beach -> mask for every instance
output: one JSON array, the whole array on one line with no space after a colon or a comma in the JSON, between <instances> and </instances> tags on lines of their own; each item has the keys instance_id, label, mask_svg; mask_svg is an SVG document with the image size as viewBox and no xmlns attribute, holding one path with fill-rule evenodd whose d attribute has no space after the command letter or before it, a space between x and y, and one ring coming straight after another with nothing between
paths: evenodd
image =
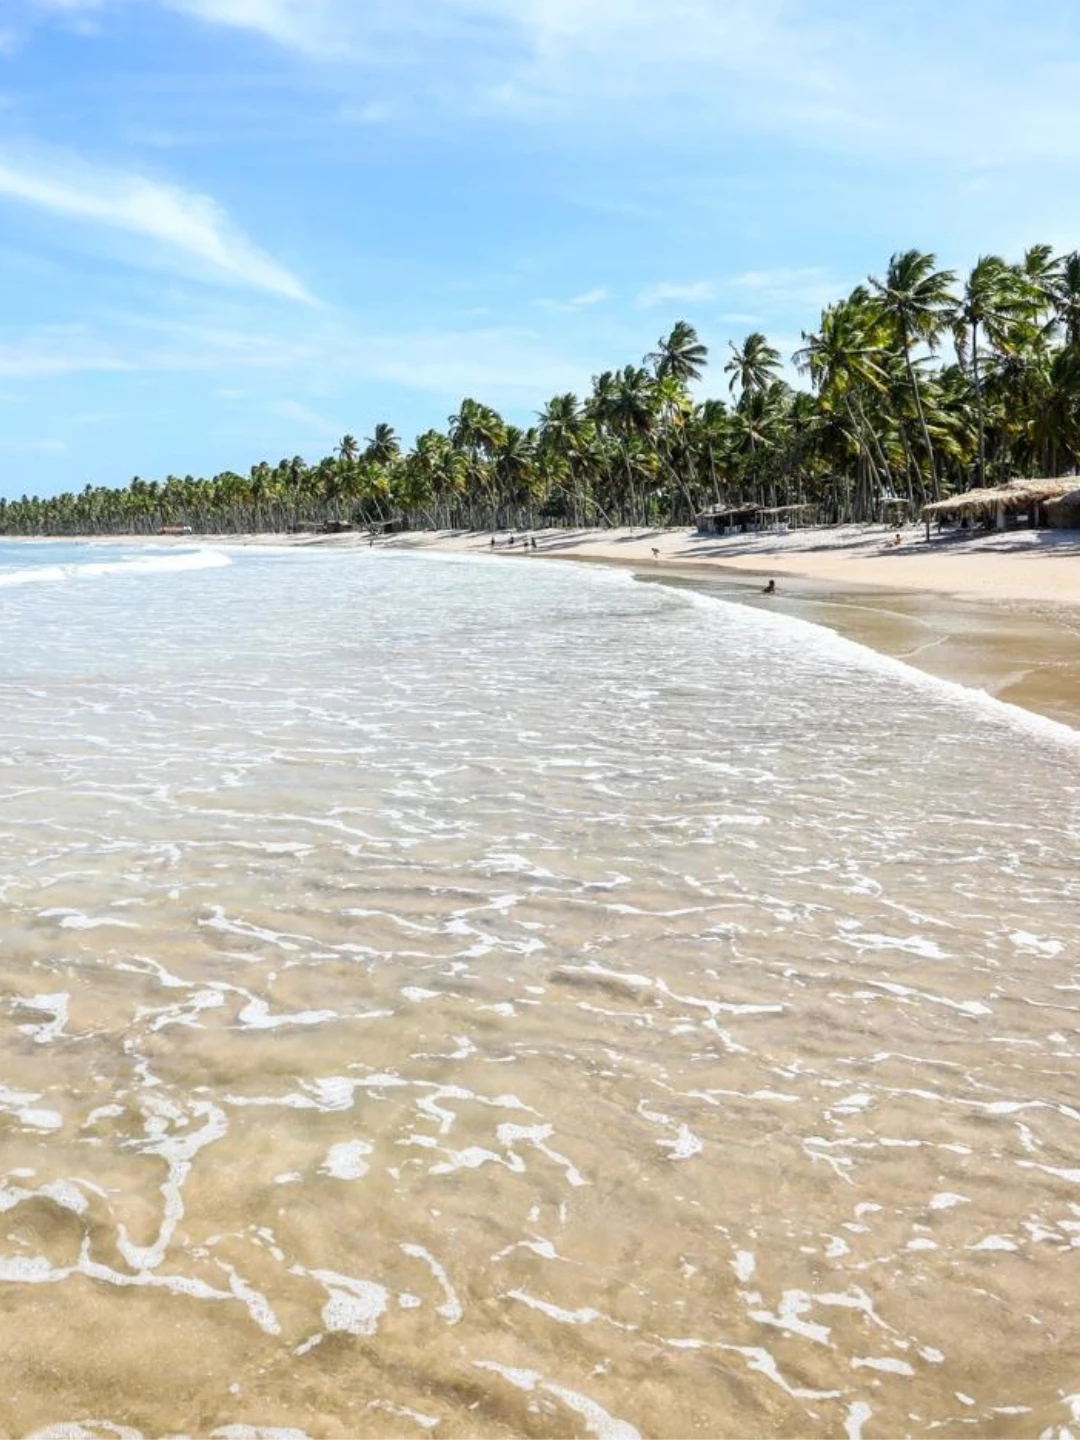
<instances>
[{"instance_id":1,"label":"beach","mask_svg":"<svg viewBox=\"0 0 1080 1440\"><path fill-rule=\"evenodd\" d=\"M901 529L853 525L799 529L780 535L700 536L687 529L545 529L511 534L486 532L413 531L371 539L367 532L279 534L84 537L89 544L188 547L247 547L482 556L518 564L543 559L627 567L643 581L690 587L731 602L774 610L813 622L938 677L951 680L1080 729L1080 532L1045 530L937 537L926 543L922 526ZM778 582L776 595L761 595L769 578ZM536 546L520 544L526 533ZM899 532L902 544L889 544Z\"/></svg>"},{"instance_id":2,"label":"beach","mask_svg":"<svg viewBox=\"0 0 1080 1440\"><path fill-rule=\"evenodd\" d=\"M870 586L985 599L1080 606L1080 532L1061 530L1023 530L975 535L963 531L925 540L923 527L848 526L803 528L782 534L707 536L685 529L536 530L537 554L682 569L718 568L823 581L835 586ZM435 548L466 553L491 550L490 535L452 532L416 532L377 541L393 548ZM497 553L510 553L508 533L497 535ZM902 544L889 544L898 533Z\"/></svg>"},{"instance_id":3,"label":"beach","mask_svg":"<svg viewBox=\"0 0 1080 1440\"><path fill-rule=\"evenodd\" d=\"M1080 727L1080 533L1069 531L1014 531L969 537L967 532L925 541L922 526L897 531L874 525L800 529L783 535L708 537L681 530L536 531L536 551L500 533L492 550L490 534L409 533L376 541L380 548L474 554L529 561L535 556L632 567L641 579L694 587L720 598L781 611L817 623L906 663L1071 725ZM302 544L368 544L364 536L307 538ZM768 577L777 580L777 595L760 594ZM901 546L888 544L899 532Z\"/></svg>"}]
</instances>

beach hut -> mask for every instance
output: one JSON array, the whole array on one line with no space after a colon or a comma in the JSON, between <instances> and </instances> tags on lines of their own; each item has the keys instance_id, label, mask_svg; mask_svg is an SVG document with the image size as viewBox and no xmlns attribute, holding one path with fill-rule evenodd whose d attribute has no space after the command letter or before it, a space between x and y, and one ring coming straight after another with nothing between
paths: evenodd
<instances>
[{"instance_id":1,"label":"beach hut","mask_svg":"<svg viewBox=\"0 0 1080 1440\"><path fill-rule=\"evenodd\" d=\"M1051 527L1065 529L1080 529L1080 488L1076 488L1047 503L1045 508L1048 521Z\"/></svg>"},{"instance_id":2,"label":"beach hut","mask_svg":"<svg viewBox=\"0 0 1080 1440\"><path fill-rule=\"evenodd\" d=\"M1076 488L1076 476L1052 479L1014 479L1003 485L970 490L941 501L924 506L921 513L926 525L926 535L929 540L931 519L939 522L956 521L966 524L977 522L987 528L996 527L999 531L1025 522L1032 527L1048 522L1047 505Z\"/></svg>"},{"instance_id":3,"label":"beach hut","mask_svg":"<svg viewBox=\"0 0 1080 1440\"><path fill-rule=\"evenodd\" d=\"M816 523L818 505L810 503L768 507L752 504L711 507L696 516L697 534L722 536L736 532L745 533L766 531L781 532L796 526Z\"/></svg>"},{"instance_id":4,"label":"beach hut","mask_svg":"<svg viewBox=\"0 0 1080 1440\"><path fill-rule=\"evenodd\" d=\"M816 524L818 507L815 503L804 503L760 508L757 518L757 526L758 530L784 533L790 529Z\"/></svg>"},{"instance_id":5,"label":"beach hut","mask_svg":"<svg viewBox=\"0 0 1080 1440\"><path fill-rule=\"evenodd\" d=\"M751 503L734 506L718 506L709 508L696 516L696 526L698 534L709 535L725 535L737 530L745 534L759 514L760 507Z\"/></svg>"}]
</instances>

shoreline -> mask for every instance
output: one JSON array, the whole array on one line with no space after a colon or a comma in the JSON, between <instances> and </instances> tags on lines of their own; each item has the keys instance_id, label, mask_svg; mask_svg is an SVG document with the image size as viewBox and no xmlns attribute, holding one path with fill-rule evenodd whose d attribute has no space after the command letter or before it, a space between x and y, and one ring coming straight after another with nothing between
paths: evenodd
<instances>
[{"instance_id":1,"label":"shoreline","mask_svg":"<svg viewBox=\"0 0 1080 1440\"><path fill-rule=\"evenodd\" d=\"M629 568L641 582L686 586L729 602L771 608L807 620L916 668L1080 729L1080 533L1065 531L1019 531L923 542L921 529L906 528L901 547L886 547L895 530L851 526L801 530L778 536L699 537L686 530L535 531L536 549L508 545L508 532L498 532L493 552L490 532L411 531L370 541L367 533L79 537L50 537L47 542L172 547L270 548L483 554L505 561L538 557ZM779 582L776 595L761 594L765 577Z\"/></svg>"}]
</instances>

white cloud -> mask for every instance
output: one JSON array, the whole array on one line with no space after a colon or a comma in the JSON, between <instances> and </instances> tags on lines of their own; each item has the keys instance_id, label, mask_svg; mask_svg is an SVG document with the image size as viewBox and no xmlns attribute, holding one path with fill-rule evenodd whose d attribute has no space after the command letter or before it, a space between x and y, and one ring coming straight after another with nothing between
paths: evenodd
<instances>
[{"instance_id":1,"label":"white cloud","mask_svg":"<svg viewBox=\"0 0 1080 1440\"><path fill-rule=\"evenodd\" d=\"M132 172L93 166L81 161L40 155L27 159L7 158L0 152L0 197L43 209L55 215L79 220L155 242L165 255L180 259L202 276L268 292L293 300L311 301L298 278L247 239L216 202L209 197Z\"/></svg>"},{"instance_id":2,"label":"white cloud","mask_svg":"<svg viewBox=\"0 0 1080 1440\"><path fill-rule=\"evenodd\" d=\"M111 346L102 342L81 326L42 326L12 343L0 344L0 376L19 379L25 379L93 371L115 371L135 368L118 356Z\"/></svg>"},{"instance_id":3,"label":"white cloud","mask_svg":"<svg viewBox=\"0 0 1080 1440\"><path fill-rule=\"evenodd\" d=\"M603 288L593 288L570 299L569 304L574 307L590 307L603 302L609 298L609 292Z\"/></svg>"},{"instance_id":4,"label":"white cloud","mask_svg":"<svg viewBox=\"0 0 1080 1440\"><path fill-rule=\"evenodd\" d=\"M67 452L70 448L65 441L54 439L32 440L23 440L2 438L0 442L0 451L11 453L60 453Z\"/></svg>"},{"instance_id":5,"label":"white cloud","mask_svg":"<svg viewBox=\"0 0 1080 1440\"><path fill-rule=\"evenodd\" d=\"M610 299L609 290L598 287L581 293L566 300L556 300L549 298L539 298L532 303L539 308L550 311L569 313L583 309L589 309ZM478 308L469 313L481 314L485 312L483 308Z\"/></svg>"},{"instance_id":6,"label":"white cloud","mask_svg":"<svg viewBox=\"0 0 1080 1440\"><path fill-rule=\"evenodd\" d=\"M688 283L661 282L646 288L639 292L636 302L639 308L649 308L663 304L676 303L696 304L709 302L715 298L716 288L713 282L704 280Z\"/></svg>"},{"instance_id":7,"label":"white cloud","mask_svg":"<svg viewBox=\"0 0 1080 1440\"><path fill-rule=\"evenodd\" d=\"M116 314L96 332L84 326L39 327L0 347L0 379L31 380L81 372L112 371L146 375L174 372L221 374L218 396L252 401L269 384L275 389L265 400L279 414L329 438L350 428L280 395L285 384L304 392L313 373L330 377L338 388L379 381L436 397L440 405L472 395L495 404L537 407L553 394L586 385L604 357L556 348L532 329L502 327L367 331L318 311L285 312L313 322L281 329L233 331L209 320L189 322Z\"/></svg>"},{"instance_id":8,"label":"white cloud","mask_svg":"<svg viewBox=\"0 0 1080 1440\"><path fill-rule=\"evenodd\" d=\"M537 333L523 328L491 328L473 330L439 331L355 337L351 349L346 345L340 359L343 369L362 378L389 382L455 401L468 394L498 404L540 404L551 395L587 384L592 373L602 367L592 358L574 357L552 349Z\"/></svg>"},{"instance_id":9,"label":"white cloud","mask_svg":"<svg viewBox=\"0 0 1080 1440\"><path fill-rule=\"evenodd\" d=\"M343 104L338 112L338 119L344 123L371 126L387 124L394 116L393 108L387 102L371 101L360 105Z\"/></svg>"},{"instance_id":10,"label":"white cloud","mask_svg":"<svg viewBox=\"0 0 1080 1440\"><path fill-rule=\"evenodd\" d=\"M347 431L340 423L318 413L292 399L286 399L277 403L275 409L279 415L308 427L312 435L322 439L339 436Z\"/></svg>"},{"instance_id":11,"label":"white cloud","mask_svg":"<svg viewBox=\"0 0 1080 1440\"><path fill-rule=\"evenodd\" d=\"M336 0L164 0L169 7L197 19L224 26L251 31L280 45L306 53L327 57L352 51L363 27L356 23L358 7L348 0L343 4Z\"/></svg>"},{"instance_id":12,"label":"white cloud","mask_svg":"<svg viewBox=\"0 0 1080 1440\"><path fill-rule=\"evenodd\" d=\"M356 62L396 69L425 105L508 113L523 118L612 119L618 105L630 106L654 134L694 126L699 146L736 128L795 135L799 141L886 159L900 154L1002 164L1037 158L1072 160L1080 114L1080 15L1073 0L1039 0L1037 24L1021 0L1003 0L988 9L984 0L912 0L862 6L853 0L669 0L480 0L223 0L155 0L158 5L198 21L241 31L336 67L352 84ZM94 10L123 0L51 0L53 8Z\"/></svg>"},{"instance_id":13,"label":"white cloud","mask_svg":"<svg viewBox=\"0 0 1080 1440\"><path fill-rule=\"evenodd\" d=\"M809 266L805 267L781 267L745 271L729 280L726 287L752 297L752 302L768 308L804 308L817 309L833 303L851 291L852 284L838 279L823 267Z\"/></svg>"}]
</instances>

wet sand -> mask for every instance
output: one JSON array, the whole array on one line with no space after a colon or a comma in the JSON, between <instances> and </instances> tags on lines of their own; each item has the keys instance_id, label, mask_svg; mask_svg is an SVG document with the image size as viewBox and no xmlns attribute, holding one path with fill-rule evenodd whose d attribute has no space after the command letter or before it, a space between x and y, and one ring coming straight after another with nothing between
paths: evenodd
<instances>
[{"instance_id":1,"label":"wet sand","mask_svg":"<svg viewBox=\"0 0 1080 1440\"><path fill-rule=\"evenodd\" d=\"M841 635L942 678L987 692L996 698L1080 729L1080 613L1070 607L1004 602L993 603L951 598L945 606L937 595L875 587L856 587L802 578L784 580L776 596L761 595L761 576L721 575L669 571L659 576L638 572L643 582L686 586L722 599L787 613L834 630Z\"/></svg>"},{"instance_id":2,"label":"wet sand","mask_svg":"<svg viewBox=\"0 0 1080 1440\"><path fill-rule=\"evenodd\" d=\"M379 543L397 549L436 549L530 560L535 556L632 567L642 581L687 586L729 601L769 607L827 627L855 641L935 675L1077 728L1080 724L1080 539L1072 532L1028 532L921 540L922 529L906 528L900 548L885 548L892 533L877 527L849 526L796 532L783 536L700 537L685 531L537 532L537 551L511 549L502 535L492 553L489 535L404 535ZM760 593L767 578L778 578L778 594L767 597Z\"/></svg>"}]
</instances>

